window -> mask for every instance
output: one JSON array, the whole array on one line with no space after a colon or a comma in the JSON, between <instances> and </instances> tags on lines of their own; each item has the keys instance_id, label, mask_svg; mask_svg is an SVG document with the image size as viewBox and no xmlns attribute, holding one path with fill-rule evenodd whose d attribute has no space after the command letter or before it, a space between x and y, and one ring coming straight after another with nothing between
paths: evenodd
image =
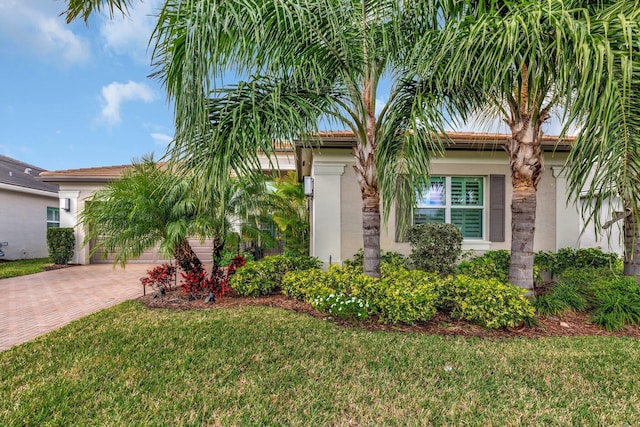
<instances>
[{"instance_id":1,"label":"window","mask_svg":"<svg viewBox=\"0 0 640 427\"><path fill-rule=\"evenodd\" d=\"M484 179L480 177L444 177L432 176L423 194L417 194L417 204L413 214L413 224L430 223L452 223L461 229L464 238L475 239L483 239L484 207Z\"/></svg>"},{"instance_id":2,"label":"window","mask_svg":"<svg viewBox=\"0 0 640 427\"><path fill-rule=\"evenodd\" d=\"M60 217L59 208L47 207L47 228L60 227Z\"/></svg>"}]
</instances>

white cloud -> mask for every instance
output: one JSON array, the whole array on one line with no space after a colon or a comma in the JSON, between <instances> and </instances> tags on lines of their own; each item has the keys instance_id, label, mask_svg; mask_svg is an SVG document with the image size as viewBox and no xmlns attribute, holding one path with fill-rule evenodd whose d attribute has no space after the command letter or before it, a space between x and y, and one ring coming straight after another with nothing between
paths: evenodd
<instances>
[{"instance_id":1,"label":"white cloud","mask_svg":"<svg viewBox=\"0 0 640 427\"><path fill-rule=\"evenodd\" d=\"M166 147L173 139L173 137L165 134L163 133L152 133L150 134L156 145L163 146L161 147Z\"/></svg>"},{"instance_id":2,"label":"white cloud","mask_svg":"<svg viewBox=\"0 0 640 427\"><path fill-rule=\"evenodd\" d=\"M101 118L109 124L113 125L121 122L120 109L123 102L140 100L149 103L154 101L157 97L154 91L145 84L130 81L125 83L114 82L102 88L102 96L105 104L101 112Z\"/></svg>"},{"instance_id":3,"label":"white cloud","mask_svg":"<svg viewBox=\"0 0 640 427\"><path fill-rule=\"evenodd\" d=\"M59 16L60 11L58 3L55 8L50 6L55 2L38 2L19 0L0 0L0 37L10 40L14 44L29 51L47 61L56 63L63 66L86 63L91 58L90 45L87 40L75 34L64 22L64 18Z\"/></svg>"},{"instance_id":4,"label":"white cloud","mask_svg":"<svg viewBox=\"0 0 640 427\"><path fill-rule=\"evenodd\" d=\"M137 2L130 8L128 16L123 16L115 15L112 20L108 16L104 16L100 32L106 50L116 54L126 55L142 63L148 63L149 55L147 51L148 43L157 19L154 15L156 15L160 6L160 0L149 0L142 2Z\"/></svg>"}]
</instances>

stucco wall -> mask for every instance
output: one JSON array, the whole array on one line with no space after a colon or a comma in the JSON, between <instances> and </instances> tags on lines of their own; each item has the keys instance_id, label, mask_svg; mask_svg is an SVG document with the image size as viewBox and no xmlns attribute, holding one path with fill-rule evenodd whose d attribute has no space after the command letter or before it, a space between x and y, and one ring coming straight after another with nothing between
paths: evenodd
<instances>
[{"instance_id":1,"label":"stucco wall","mask_svg":"<svg viewBox=\"0 0 640 427\"><path fill-rule=\"evenodd\" d=\"M485 176L485 215L484 240L465 240L463 249L485 250L510 249L511 221L510 202L512 193L508 160L506 153L499 151L449 151L445 158L432 159L432 175L468 176ZM554 173L564 164L566 153L545 153L546 169L539 184L536 220L535 250L558 250L558 244L577 247L580 226L576 209L570 206L565 208L564 193L558 193L557 181L560 177L554 177ZM335 190L340 192L340 219L341 235L339 241L333 242L340 249L333 249L333 253L340 253L340 259L333 258L333 261L342 261L350 257L363 246L362 231L362 202L359 188L353 167L354 162L352 150L346 149L322 149L314 153L314 165L327 163L344 165L344 172L340 178L340 188ZM506 204L505 217L505 242L488 242L489 206L488 202L490 195L488 177L493 174L505 175ZM408 244L395 242L395 213L393 209L387 223L382 225L381 234L381 245L384 250L390 250L408 254L411 248ZM325 216L323 201L316 198L314 202L314 216ZM564 239L558 239L557 227L560 222L564 228ZM322 184L322 178L316 177L316 187ZM322 253L332 252L331 248L324 248ZM560 217L556 214L560 210Z\"/></svg>"},{"instance_id":2,"label":"stucco wall","mask_svg":"<svg viewBox=\"0 0 640 427\"><path fill-rule=\"evenodd\" d=\"M58 198L56 194L49 196L38 194L0 189L0 242L7 242L9 246L1 246L5 254L3 259L7 260L26 259L47 257L48 253L46 241L47 207L58 207Z\"/></svg>"}]
</instances>

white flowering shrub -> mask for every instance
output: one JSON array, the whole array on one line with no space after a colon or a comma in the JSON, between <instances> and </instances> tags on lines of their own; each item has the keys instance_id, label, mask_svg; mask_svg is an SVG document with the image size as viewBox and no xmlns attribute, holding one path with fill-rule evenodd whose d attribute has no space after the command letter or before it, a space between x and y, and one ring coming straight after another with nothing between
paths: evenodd
<instances>
[{"instance_id":1,"label":"white flowering shrub","mask_svg":"<svg viewBox=\"0 0 640 427\"><path fill-rule=\"evenodd\" d=\"M369 306L368 302L354 296L341 293L337 294L332 293L326 296L319 296L313 299L311 303L317 309L340 318L351 319L364 320L369 317Z\"/></svg>"}]
</instances>

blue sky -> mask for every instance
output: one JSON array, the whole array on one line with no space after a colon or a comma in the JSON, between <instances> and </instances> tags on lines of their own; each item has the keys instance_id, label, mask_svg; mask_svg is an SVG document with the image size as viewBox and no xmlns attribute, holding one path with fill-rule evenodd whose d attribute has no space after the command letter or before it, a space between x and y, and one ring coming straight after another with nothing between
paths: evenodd
<instances>
[{"instance_id":1,"label":"blue sky","mask_svg":"<svg viewBox=\"0 0 640 427\"><path fill-rule=\"evenodd\" d=\"M153 152L157 158L163 154L173 135L172 112L164 91L157 81L147 77L152 71L147 44L155 22L154 15L162 0L135 1L128 17L93 16L87 26L81 20L67 26L60 14L65 8L62 0L0 0L0 154L50 170L128 164L134 159ZM456 130L505 131L504 127L471 124ZM558 133L559 127L553 122L544 133ZM381 87L378 108L386 101Z\"/></svg>"},{"instance_id":2,"label":"blue sky","mask_svg":"<svg viewBox=\"0 0 640 427\"><path fill-rule=\"evenodd\" d=\"M59 15L64 9L64 2L57 0L0 0L0 154L4 155L50 170L125 164L147 153L155 152L157 158L162 154L173 135L172 113L164 92L157 81L146 77L152 72L147 45L154 23L152 15L160 1L152 0L136 3L129 18L116 17L113 21L106 16L96 16L86 25L81 20L68 26Z\"/></svg>"}]
</instances>

